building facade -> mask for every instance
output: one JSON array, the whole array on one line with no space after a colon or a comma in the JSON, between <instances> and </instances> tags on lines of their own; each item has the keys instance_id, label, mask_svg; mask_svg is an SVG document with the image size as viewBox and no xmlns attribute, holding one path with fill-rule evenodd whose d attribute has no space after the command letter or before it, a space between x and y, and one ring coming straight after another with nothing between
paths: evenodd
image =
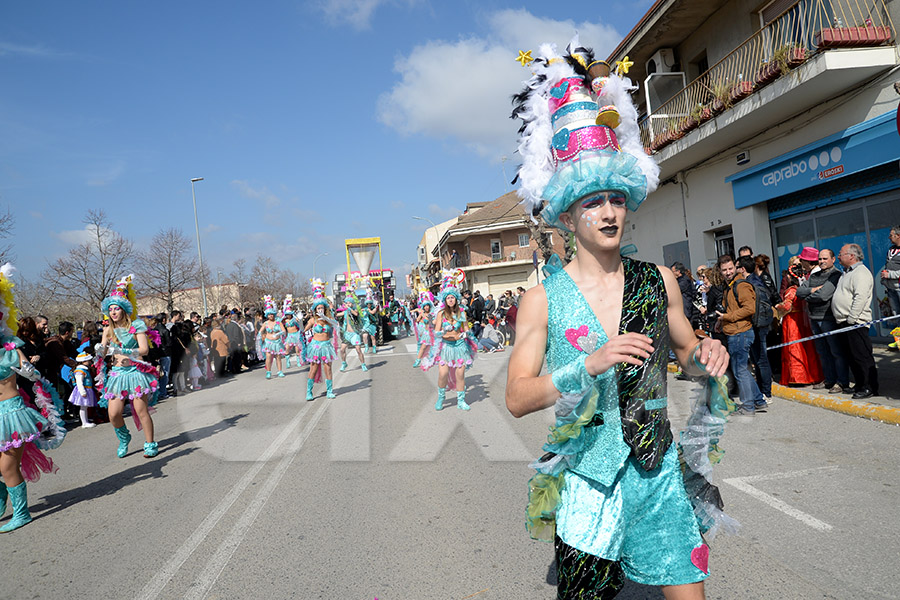
<instances>
[{"instance_id":1,"label":"building facade","mask_svg":"<svg viewBox=\"0 0 900 600\"><path fill-rule=\"evenodd\" d=\"M527 224L527 217L520 199L515 192L510 192L491 202L470 203L456 222L446 230L439 243L444 268L459 267L465 272L466 279L463 285L465 289L478 290L485 296L492 293L495 297L507 290L515 291L520 285L526 289L538 284L541 279L539 272L544 263L542 253ZM564 240L558 231L547 228L541 228L554 252L562 255L566 252Z\"/></svg>"},{"instance_id":2,"label":"building facade","mask_svg":"<svg viewBox=\"0 0 900 600\"><path fill-rule=\"evenodd\" d=\"M636 257L663 265L679 261L693 268L746 245L772 258L773 274L777 279L789 260L806 245L838 251L843 243L856 242L863 248L865 265L877 275L884 263L890 227L900 225L900 61L894 24L900 21L900 0L874 0L865 4L852 0L709 1L659 0L610 56L610 63L626 58L634 63L628 75L640 86L636 98L644 147L656 157L661 169L660 186L628 220L624 242L636 248ZM875 318L883 315L884 291L876 275Z\"/></svg>"}]
</instances>

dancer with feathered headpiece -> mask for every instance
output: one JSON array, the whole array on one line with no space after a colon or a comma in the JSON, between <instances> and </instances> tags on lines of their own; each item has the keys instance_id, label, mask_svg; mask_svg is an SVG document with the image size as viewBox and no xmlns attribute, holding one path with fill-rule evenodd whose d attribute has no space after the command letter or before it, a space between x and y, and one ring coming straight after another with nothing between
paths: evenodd
<instances>
[{"instance_id":1,"label":"dancer with feathered headpiece","mask_svg":"<svg viewBox=\"0 0 900 600\"><path fill-rule=\"evenodd\" d=\"M101 342L96 351L98 366L98 386L104 391L98 405L108 408L109 416L119 442L117 454L121 459L126 455L131 436L123 417L125 401L129 402L136 427L145 433L144 456L150 458L158 455L158 445L154 440L154 429L150 406L153 395L158 387L158 370L142 359L149 351L148 327L137 315L137 307L131 274L117 281L116 286L102 304L102 312L109 317L109 325L105 327ZM109 357L113 367L107 376L104 357Z\"/></svg>"},{"instance_id":2,"label":"dancer with feathered headpiece","mask_svg":"<svg viewBox=\"0 0 900 600\"><path fill-rule=\"evenodd\" d=\"M434 315L432 311L434 307L434 296L429 290L424 290L419 293L418 306L413 310L414 330L418 346L417 357L413 364L414 368L419 367L423 358L429 353L434 343L435 336Z\"/></svg>"},{"instance_id":3,"label":"dancer with feathered headpiece","mask_svg":"<svg viewBox=\"0 0 900 600\"><path fill-rule=\"evenodd\" d=\"M0 484L0 518L5 513L8 501L12 504L12 518L0 528L0 533L12 531L29 523L32 519L28 506L26 481L36 482L42 472L49 473L57 470L53 462L41 450L57 448L65 437L66 431L54 402L55 389L26 358L20 349L25 343L16 336L18 327L17 314L10 277L14 269L8 262L0 270L0 474L3 480ZM16 383L16 374L34 382L35 403L38 410L28 405Z\"/></svg>"},{"instance_id":4,"label":"dancer with feathered headpiece","mask_svg":"<svg viewBox=\"0 0 900 600\"><path fill-rule=\"evenodd\" d=\"M533 213L576 239L575 259L564 268L557 256L548 262L543 283L526 292L518 306L516 343L508 366L507 407L517 417L554 406L556 418L542 458L530 465L538 471L531 480L526 525L533 538L555 542L559 598L613 598L628 577L645 584L673 586L685 597L702 597L708 553L689 499L667 415L666 368L670 345L682 366L692 374L722 376L729 361L722 344L712 339L698 340L683 313L678 283L670 270L621 256L620 245L628 210L636 210L658 183L658 166L641 148L630 80L620 76L628 67L621 63L615 74L588 49L580 47L576 37L561 57L552 45L542 45L525 90L514 98L513 118L521 118L519 193ZM714 447L720 435L721 393L708 395L715 419L700 417L690 423L714 428L691 439L692 454L685 463L701 469L710 463L697 456ZM719 497L706 478L692 479L692 499L702 502ZM721 510L704 513L721 519ZM545 358L549 374L540 375Z\"/></svg>"},{"instance_id":5,"label":"dancer with feathered headpiece","mask_svg":"<svg viewBox=\"0 0 900 600\"><path fill-rule=\"evenodd\" d=\"M363 320L363 343L365 351L375 354L377 351L377 329L380 319L379 311L374 296L373 288L369 285L366 289L366 298L364 303Z\"/></svg>"},{"instance_id":6,"label":"dancer with feathered headpiece","mask_svg":"<svg viewBox=\"0 0 900 600\"><path fill-rule=\"evenodd\" d=\"M271 370L273 362L277 368L277 377L281 378L285 376L282 367L282 358L286 353L284 340L287 332L284 327L277 319L278 309L271 295L265 295L263 299L265 304L264 314L266 319L263 323L258 333L258 345L265 354L266 379L271 379Z\"/></svg>"},{"instance_id":7,"label":"dancer with feathered headpiece","mask_svg":"<svg viewBox=\"0 0 900 600\"><path fill-rule=\"evenodd\" d=\"M306 400L314 400L313 389L314 383L320 382L324 371L326 387L326 397L335 398L332 385L332 362L337 359L337 333L340 325L332 318L330 303L325 295L325 283L319 278L312 280L313 300L311 307L311 315L305 326L305 332L312 332L312 339L307 346L305 359L310 365L310 370L308 375Z\"/></svg>"},{"instance_id":8,"label":"dancer with feathered headpiece","mask_svg":"<svg viewBox=\"0 0 900 600\"><path fill-rule=\"evenodd\" d=\"M340 349L341 363L340 372L347 371L347 351L350 346L354 346L361 364L361 368L364 372L368 370L361 347L364 321L365 309L360 305L356 294L356 290L360 283L359 279L353 278L348 285L341 311L343 315L342 334L342 341Z\"/></svg>"},{"instance_id":9,"label":"dancer with feathered headpiece","mask_svg":"<svg viewBox=\"0 0 900 600\"><path fill-rule=\"evenodd\" d=\"M285 368L290 368L290 363L291 353L293 352L297 362L298 367L302 366L305 347L305 338L301 330L303 326L302 321L295 316L292 294L287 294L284 301L282 311L283 316L282 323L286 329L285 348Z\"/></svg>"},{"instance_id":10,"label":"dancer with feathered headpiece","mask_svg":"<svg viewBox=\"0 0 900 600\"><path fill-rule=\"evenodd\" d=\"M428 356L421 361L421 370L426 371L436 364L439 364L438 389L438 399L435 405L435 410L441 410L445 399L447 384L457 392L457 407L462 410L469 410L470 406L465 402L465 369L472 364L477 353L477 346L469 329L465 313L461 309L461 295L459 287L465 277L464 272L459 269L445 269L442 273L442 282L438 300L437 314L434 319L435 341Z\"/></svg>"}]
</instances>

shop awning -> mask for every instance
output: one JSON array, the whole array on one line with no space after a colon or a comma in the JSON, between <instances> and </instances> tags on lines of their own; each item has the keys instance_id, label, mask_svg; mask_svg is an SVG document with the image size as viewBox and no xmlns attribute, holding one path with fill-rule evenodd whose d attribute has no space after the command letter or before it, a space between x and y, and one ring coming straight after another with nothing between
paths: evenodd
<instances>
[{"instance_id":1,"label":"shop awning","mask_svg":"<svg viewBox=\"0 0 900 600\"><path fill-rule=\"evenodd\" d=\"M894 161L900 161L900 135L897 122L897 109L863 122L820 140L751 168L727 177L724 181L731 182L735 208L740 209L763 202Z\"/></svg>"}]
</instances>

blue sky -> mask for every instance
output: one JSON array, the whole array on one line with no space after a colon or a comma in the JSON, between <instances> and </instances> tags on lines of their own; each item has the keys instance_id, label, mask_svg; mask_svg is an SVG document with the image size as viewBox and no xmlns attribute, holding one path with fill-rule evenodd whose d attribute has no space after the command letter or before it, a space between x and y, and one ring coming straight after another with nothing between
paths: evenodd
<instances>
[{"instance_id":1,"label":"blue sky","mask_svg":"<svg viewBox=\"0 0 900 600\"><path fill-rule=\"evenodd\" d=\"M438 222L458 214L468 202L491 200L506 192L515 167L515 123L509 119L509 97L530 74L513 61L517 53L549 40L564 47L575 30L604 57L643 15L651 1L604 3L604 14L588 16L585 4L399 0L278 0L269 2L3 2L0 7L0 205L15 214L14 250L21 275L30 279L81 239L85 211L102 207L118 231L143 248L160 228L179 227L194 240L190 177L206 178L196 185L204 259L212 270L230 271L233 260L262 253L309 277L316 254L329 252L317 262L318 275L343 270L343 238L381 236L385 266L407 273L426 223L410 219L413 214Z\"/></svg>"}]
</instances>

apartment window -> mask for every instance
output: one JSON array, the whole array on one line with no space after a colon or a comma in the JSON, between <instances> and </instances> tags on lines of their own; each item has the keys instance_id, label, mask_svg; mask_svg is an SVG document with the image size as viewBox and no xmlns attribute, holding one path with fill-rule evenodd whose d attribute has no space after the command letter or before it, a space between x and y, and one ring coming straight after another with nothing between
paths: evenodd
<instances>
[{"instance_id":1,"label":"apartment window","mask_svg":"<svg viewBox=\"0 0 900 600\"><path fill-rule=\"evenodd\" d=\"M706 51L705 51L690 62L690 70L689 75L692 79L696 79L705 74L706 74L709 69L709 64Z\"/></svg>"},{"instance_id":2,"label":"apartment window","mask_svg":"<svg viewBox=\"0 0 900 600\"><path fill-rule=\"evenodd\" d=\"M796 0L774 0L768 4L759 12L760 18L760 28L764 27L773 21L796 3Z\"/></svg>"},{"instance_id":3,"label":"apartment window","mask_svg":"<svg viewBox=\"0 0 900 600\"><path fill-rule=\"evenodd\" d=\"M521 248L528 247L529 245L530 238L529 234L525 233L519 233L518 236L518 246Z\"/></svg>"},{"instance_id":4,"label":"apartment window","mask_svg":"<svg viewBox=\"0 0 900 600\"><path fill-rule=\"evenodd\" d=\"M493 239L490 243L491 253L491 257L492 261L502 260L502 247L500 239Z\"/></svg>"}]
</instances>

